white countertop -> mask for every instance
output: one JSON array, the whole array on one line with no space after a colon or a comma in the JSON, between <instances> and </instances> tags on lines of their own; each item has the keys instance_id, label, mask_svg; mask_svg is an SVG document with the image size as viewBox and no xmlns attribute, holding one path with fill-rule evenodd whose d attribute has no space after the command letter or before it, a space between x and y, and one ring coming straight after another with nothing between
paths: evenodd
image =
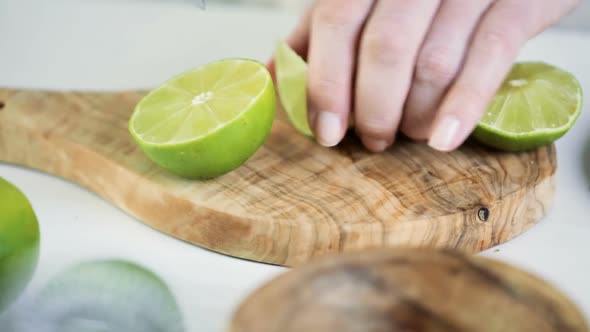
<instances>
[{"instance_id":1,"label":"white countertop","mask_svg":"<svg viewBox=\"0 0 590 332\"><path fill-rule=\"evenodd\" d=\"M265 61L272 52L276 39L286 34L296 21L296 15L267 10L214 6L210 0L208 10L202 11L186 0L173 3L144 0L72 0L66 1L0 0L0 87L96 90L151 88L172 75L208 61L233 56L248 57ZM55 273L71 263L92 258L123 257L144 264L159 274L167 281L178 298L189 331L223 331L236 304L252 290L284 270L278 267L235 259L204 250L156 232L84 189L58 178L10 165L0 164L0 175L18 186L30 199L40 220L42 235L40 264L24 299ZM588 216L590 196L590 108L587 102L580 120L558 144L558 184L555 203L549 215L536 227L511 242L483 253L516 264L549 280L573 298L590 319L590 220ZM530 42L522 52L521 58L547 61L571 71L580 79L586 93L590 95L590 34L556 30L547 32Z\"/></svg>"}]
</instances>

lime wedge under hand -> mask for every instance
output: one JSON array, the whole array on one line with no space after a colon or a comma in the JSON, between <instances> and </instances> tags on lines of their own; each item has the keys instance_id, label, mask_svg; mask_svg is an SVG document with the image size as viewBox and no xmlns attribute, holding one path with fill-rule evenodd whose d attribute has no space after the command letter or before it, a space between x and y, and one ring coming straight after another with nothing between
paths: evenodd
<instances>
[{"instance_id":1,"label":"lime wedge under hand","mask_svg":"<svg viewBox=\"0 0 590 332\"><path fill-rule=\"evenodd\" d=\"M137 105L129 122L130 133L147 156L161 167L184 177L200 179L216 177L233 170L241 165L251 157L265 141L270 132L275 114L275 92L270 74L262 64L256 61L240 59L227 59L210 63L175 77L149 93Z\"/></svg>"},{"instance_id":2,"label":"lime wedge under hand","mask_svg":"<svg viewBox=\"0 0 590 332\"><path fill-rule=\"evenodd\" d=\"M314 137L308 121L307 102L307 65L303 59L296 53L291 48L288 44L283 41L279 41L276 46L275 59L275 63L278 94L282 105L292 125L301 133L309 137Z\"/></svg>"},{"instance_id":3,"label":"lime wedge under hand","mask_svg":"<svg viewBox=\"0 0 590 332\"><path fill-rule=\"evenodd\" d=\"M582 90L580 84L572 74L548 64L537 62L523 62L515 64L499 90L473 133L473 137L485 144L500 149L510 151L520 151L534 148L551 143L563 136L573 125L581 113L582 99Z\"/></svg>"}]
</instances>

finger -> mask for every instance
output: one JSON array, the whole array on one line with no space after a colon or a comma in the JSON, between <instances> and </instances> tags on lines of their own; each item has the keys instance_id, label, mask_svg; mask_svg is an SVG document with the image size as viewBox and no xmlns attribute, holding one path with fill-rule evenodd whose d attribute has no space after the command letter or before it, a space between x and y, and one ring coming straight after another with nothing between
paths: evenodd
<instances>
[{"instance_id":1,"label":"finger","mask_svg":"<svg viewBox=\"0 0 590 332\"><path fill-rule=\"evenodd\" d=\"M401 130L410 137L416 139L427 139L432 122L436 114L437 107L441 101L446 91L460 70L472 35L481 17L491 4L492 0L447 0L442 2L419 53L416 63L413 80L406 103L401 124Z\"/></svg>"},{"instance_id":2,"label":"finger","mask_svg":"<svg viewBox=\"0 0 590 332\"><path fill-rule=\"evenodd\" d=\"M346 131L348 114L351 108L351 94L356 44L365 19L373 4L373 0L320 0L316 5L312 18L310 43L308 54L308 90L309 120L318 142L325 146L333 146L339 143Z\"/></svg>"},{"instance_id":3,"label":"finger","mask_svg":"<svg viewBox=\"0 0 590 332\"><path fill-rule=\"evenodd\" d=\"M307 8L298 24L294 30L288 37L286 41L291 47L295 52L305 59L307 58L307 53L309 42L311 27L312 14L315 7L311 6Z\"/></svg>"},{"instance_id":4,"label":"finger","mask_svg":"<svg viewBox=\"0 0 590 332\"><path fill-rule=\"evenodd\" d=\"M355 112L355 124L358 133L364 144L370 151L377 152L383 151L393 142L400 119L403 106L409 89L416 57L420 46L425 36L431 21L438 8L439 1L427 0L378 0L361 38L359 61L357 70Z\"/></svg>"},{"instance_id":5,"label":"finger","mask_svg":"<svg viewBox=\"0 0 590 332\"><path fill-rule=\"evenodd\" d=\"M510 0L500 0L493 5L484 16L481 23L476 32L463 69L443 100L429 143L432 148L443 151L450 151L456 149L471 133L494 95L502 83L518 54L520 47L532 36L543 30L555 22L575 5L575 1L568 0L564 1Z\"/></svg>"},{"instance_id":6,"label":"finger","mask_svg":"<svg viewBox=\"0 0 590 332\"><path fill-rule=\"evenodd\" d=\"M307 8L293 31L289 35L286 39L287 44L300 56L305 59L307 58L307 52L308 48L311 25L311 17L313 10L313 6L309 6L311 7ZM267 62L266 66L269 71L274 78L275 64L275 59L273 55Z\"/></svg>"}]
</instances>

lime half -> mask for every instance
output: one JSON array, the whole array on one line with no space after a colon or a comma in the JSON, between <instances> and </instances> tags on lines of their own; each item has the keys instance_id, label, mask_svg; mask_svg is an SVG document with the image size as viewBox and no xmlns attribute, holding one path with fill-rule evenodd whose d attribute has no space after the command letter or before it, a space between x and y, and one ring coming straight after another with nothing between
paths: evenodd
<instances>
[{"instance_id":1,"label":"lime half","mask_svg":"<svg viewBox=\"0 0 590 332\"><path fill-rule=\"evenodd\" d=\"M173 78L149 93L138 103L129 121L129 131L142 150L150 159L163 168L183 177L199 179L217 177L235 169L248 160L264 143L270 132L275 114L275 92L271 76L263 64L253 60L241 59L225 59L207 64Z\"/></svg>"},{"instance_id":2,"label":"lime half","mask_svg":"<svg viewBox=\"0 0 590 332\"><path fill-rule=\"evenodd\" d=\"M551 143L563 136L573 125L581 113L582 101L582 89L576 78L570 73L551 65L539 62L522 62L514 65L473 133L473 137L484 144L500 149L510 151L518 151L531 149Z\"/></svg>"},{"instance_id":3,"label":"lime half","mask_svg":"<svg viewBox=\"0 0 590 332\"><path fill-rule=\"evenodd\" d=\"M279 41L276 46L275 57L275 63L278 95L282 106L291 124L301 133L309 137L314 137L308 121L307 98L307 64L285 41Z\"/></svg>"}]
</instances>

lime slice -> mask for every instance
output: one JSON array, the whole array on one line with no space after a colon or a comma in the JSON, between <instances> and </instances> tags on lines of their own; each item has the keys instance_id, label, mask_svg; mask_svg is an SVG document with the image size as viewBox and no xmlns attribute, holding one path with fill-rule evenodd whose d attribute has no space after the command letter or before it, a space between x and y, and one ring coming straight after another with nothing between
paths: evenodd
<instances>
[{"instance_id":1,"label":"lime slice","mask_svg":"<svg viewBox=\"0 0 590 332\"><path fill-rule=\"evenodd\" d=\"M129 131L139 146L150 159L163 168L183 177L201 179L216 177L236 169L248 160L264 143L270 133L275 113L275 92L271 76L263 64L253 60L241 59L224 59L201 66L171 79L145 96L137 105L129 121Z\"/></svg>"},{"instance_id":2,"label":"lime slice","mask_svg":"<svg viewBox=\"0 0 590 332\"><path fill-rule=\"evenodd\" d=\"M518 151L531 149L551 143L563 136L573 125L581 113L582 99L582 89L576 78L571 74L554 66L539 62L522 62L514 65L473 133L473 137L484 144L500 149L510 151Z\"/></svg>"},{"instance_id":3,"label":"lime slice","mask_svg":"<svg viewBox=\"0 0 590 332\"><path fill-rule=\"evenodd\" d=\"M275 62L278 96L290 122L297 131L309 137L314 137L308 121L307 100L307 65L303 59L284 41L278 41L275 53Z\"/></svg>"},{"instance_id":4,"label":"lime slice","mask_svg":"<svg viewBox=\"0 0 590 332\"><path fill-rule=\"evenodd\" d=\"M23 292L30 281L37 267L39 253L40 237L39 224L35 213L27 197L15 186L4 179L0 177L0 312L8 308Z\"/></svg>"},{"instance_id":5,"label":"lime slice","mask_svg":"<svg viewBox=\"0 0 590 332\"><path fill-rule=\"evenodd\" d=\"M43 331L48 332L106 332L115 331L138 332L181 332L185 330L182 314L175 297L169 287L158 275L142 266L125 260L108 259L82 262L69 267L50 280L40 291L22 313L23 317L17 321L18 331L27 332Z\"/></svg>"}]
</instances>

